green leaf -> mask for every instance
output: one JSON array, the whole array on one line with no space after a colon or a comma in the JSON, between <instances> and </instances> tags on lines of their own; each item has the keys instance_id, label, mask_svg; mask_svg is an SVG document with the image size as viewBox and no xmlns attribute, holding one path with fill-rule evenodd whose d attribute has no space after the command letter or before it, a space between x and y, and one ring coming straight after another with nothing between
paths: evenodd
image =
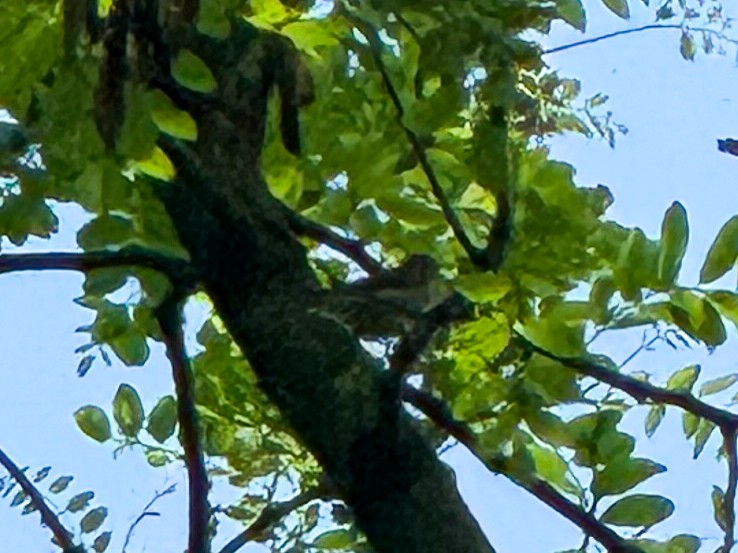
<instances>
[{"instance_id":1,"label":"green leaf","mask_svg":"<svg viewBox=\"0 0 738 553\"><path fill-rule=\"evenodd\" d=\"M45 479L49 474L51 470L51 466L47 466L41 469L34 475L33 480L34 483L38 483Z\"/></svg>"},{"instance_id":2,"label":"green leaf","mask_svg":"<svg viewBox=\"0 0 738 553\"><path fill-rule=\"evenodd\" d=\"M354 544L355 540L351 532L343 529L336 529L327 531L317 536L311 545L317 549L326 550L335 550L348 549Z\"/></svg>"},{"instance_id":3,"label":"green leaf","mask_svg":"<svg viewBox=\"0 0 738 553\"><path fill-rule=\"evenodd\" d=\"M556 4L559 17L576 29L583 32L586 30L586 14L583 6L581 0L557 0Z\"/></svg>"},{"instance_id":4,"label":"green leaf","mask_svg":"<svg viewBox=\"0 0 738 553\"><path fill-rule=\"evenodd\" d=\"M173 435L177 421L177 410L176 401L173 396L168 395L161 398L151 412L148 419L146 430L157 442L162 443Z\"/></svg>"},{"instance_id":5,"label":"green leaf","mask_svg":"<svg viewBox=\"0 0 738 553\"><path fill-rule=\"evenodd\" d=\"M87 251L104 249L110 246L122 246L131 240L134 236L133 222L129 218L117 215L104 214L99 216L83 226L79 231L77 235L77 242L81 248Z\"/></svg>"},{"instance_id":6,"label":"green leaf","mask_svg":"<svg viewBox=\"0 0 738 553\"><path fill-rule=\"evenodd\" d=\"M738 330L738 294L728 291L717 290L708 292L708 298L715 307L717 308L721 315L731 321Z\"/></svg>"},{"instance_id":7,"label":"green leaf","mask_svg":"<svg viewBox=\"0 0 738 553\"><path fill-rule=\"evenodd\" d=\"M62 476L58 478L50 485L49 490L52 493L56 494L61 492L65 490L74 478L73 476Z\"/></svg>"},{"instance_id":8,"label":"green leaf","mask_svg":"<svg viewBox=\"0 0 738 553\"><path fill-rule=\"evenodd\" d=\"M684 412L682 416L682 427L686 438L688 439L692 437L698 429L700 421L700 418L692 413L688 412Z\"/></svg>"},{"instance_id":9,"label":"green leaf","mask_svg":"<svg viewBox=\"0 0 738 553\"><path fill-rule=\"evenodd\" d=\"M669 304L669 313L673 322L693 338L701 341L710 346L718 346L725 342L727 336L722 320L718 312L708 300L691 292L678 291L678 294L672 294L672 299Z\"/></svg>"},{"instance_id":10,"label":"green leaf","mask_svg":"<svg viewBox=\"0 0 738 553\"><path fill-rule=\"evenodd\" d=\"M667 553L696 553L699 549L701 547L702 541L699 537L687 534L682 534L675 536L669 540Z\"/></svg>"},{"instance_id":11,"label":"green leaf","mask_svg":"<svg viewBox=\"0 0 738 553\"><path fill-rule=\"evenodd\" d=\"M629 8L626 0L602 0L603 4L614 13L620 17L624 19L629 19L630 15Z\"/></svg>"},{"instance_id":12,"label":"green leaf","mask_svg":"<svg viewBox=\"0 0 738 553\"><path fill-rule=\"evenodd\" d=\"M0 236L5 235L14 245L19 246L24 244L29 234L47 238L58 229L58 219L42 198L11 194L6 194L0 206Z\"/></svg>"},{"instance_id":13,"label":"green leaf","mask_svg":"<svg viewBox=\"0 0 738 553\"><path fill-rule=\"evenodd\" d=\"M640 458L634 459L628 457L617 459L609 464L601 471L596 472L592 484L592 492L597 497L624 493L652 476L667 471L666 467L647 459Z\"/></svg>"},{"instance_id":14,"label":"green leaf","mask_svg":"<svg viewBox=\"0 0 738 553\"><path fill-rule=\"evenodd\" d=\"M83 433L95 440L102 443L111 438L111 429L109 420L106 414L101 408L91 405L87 405L77 410L74 414L75 421Z\"/></svg>"},{"instance_id":15,"label":"green leaf","mask_svg":"<svg viewBox=\"0 0 738 553\"><path fill-rule=\"evenodd\" d=\"M511 289L511 284L510 279L502 275L485 272L483 273L476 273L460 276L454 284L456 289L469 299L476 303L496 302L503 298Z\"/></svg>"},{"instance_id":16,"label":"green leaf","mask_svg":"<svg viewBox=\"0 0 738 553\"><path fill-rule=\"evenodd\" d=\"M116 145L116 152L121 156L128 159L138 160L149 158L159 135L157 127L152 119L150 105L144 91L139 87L127 88L125 116Z\"/></svg>"},{"instance_id":17,"label":"green leaf","mask_svg":"<svg viewBox=\"0 0 738 553\"><path fill-rule=\"evenodd\" d=\"M669 286L673 284L679 272L686 249L689 236L689 230L686 211L679 202L674 202L666 212L662 224L659 259L658 264L658 278L664 285Z\"/></svg>"},{"instance_id":18,"label":"green leaf","mask_svg":"<svg viewBox=\"0 0 738 553\"><path fill-rule=\"evenodd\" d=\"M122 362L128 366L140 366L144 365L148 358L150 351L145 334L138 329L129 327L125 332L118 335L111 339L109 343L112 349Z\"/></svg>"},{"instance_id":19,"label":"green leaf","mask_svg":"<svg viewBox=\"0 0 738 553\"><path fill-rule=\"evenodd\" d=\"M728 524L725 509L725 495L723 491L720 487L713 485L713 489L711 493L711 500L713 508L713 513L714 519L722 531L726 531L730 525Z\"/></svg>"},{"instance_id":20,"label":"green leaf","mask_svg":"<svg viewBox=\"0 0 738 553\"><path fill-rule=\"evenodd\" d=\"M650 408L645 420L644 426L647 437L652 437L658 427L661 423L666 411L665 405L655 405Z\"/></svg>"},{"instance_id":21,"label":"green leaf","mask_svg":"<svg viewBox=\"0 0 738 553\"><path fill-rule=\"evenodd\" d=\"M105 507L101 506L87 512L80 522L80 528L83 533L90 533L98 529L102 525L106 518L109 510Z\"/></svg>"},{"instance_id":22,"label":"green leaf","mask_svg":"<svg viewBox=\"0 0 738 553\"><path fill-rule=\"evenodd\" d=\"M87 508L90 502L95 496L94 492L90 491L85 491L74 496L69 500L65 510L72 513L78 512L83 510Z\"/></svg>"},{"instance_id":23,"label":"green leaf","mask_svg":"<svg viewBox=\"0 0 738 553\"><path fill-rule=\"evenodd\" d=\"M601 517L602 522L617 526L650 527L670 516L674 510L674 505L672 501L662 496L645 494L634 494L617 501L609 507Z\"/></svg>"},{"instance_id":24,"label":"green leaf","mask_svg":"<svg viewBox=\"0 0 738 553\"><path fill-rule=\"evenodd\" d=\"M14 507L18 506L24 502L27 497L26 493L25 492L21 490L16 493L9 505L10 507Z\"/></svg>"},{"instance_id":25,"label":"green leaf","mask_svg":"<svg viewBox=\"0 0 738 553\"><path fill-rule=\"evenodd\" d=\"M172 64L172 76L182 85L197 92L206 93L212 92L217 88L217 83L210 69L205 62L189 50L185 49L181 49L178 53Z\"/></svg>"},{"instance_id":26,"label":"green leaf","mask_svg":"<svg viewBox=\"0 0 738 553\"><path fill-rule=\"evenodd\" d=\"M164 452L156 450L150 450L145 453L147 462L153 467L160 467L164 466L170 462L169 456Z\"/></svg>"},{"instance_id":27,"label":"green leaf","mask_svg":"<svg viewBox=\"0 0 738 553\"><path fill-rule=\"evenodd\" d=\"M83 289L86 295L102 297L109 293L113 292L123 286L126 282L130 272L124 268L103 268L89 271L86 275L85 281L83 285Z\"/></svg>"},{"instance_id":28,"label":"green leaf","mask_svg":"<svg viewBox=\"0 0 738 553\"><path fill-rule=\"evenodd\" d=\"M701 365L690 365L674 372L669 378L665 387L670 390L682 390L691 391L701 371Z\"/></svg>"},{"instance_id":29,"label":"green leaf","mask_svg":"<svg viewBox=\"0 0 738 553\"><path fill-rule=\"evenodd\" d=\"M567 462L554 450L531 443L526 446L533 459L536 473L549 483L566 492L577 494L581 490L569 477L569 470Z\"/></svg>"},{"instance_id":30,"label":"green leaf","mask_svg":"<svg viewBox=\"0 0 738 553\"><path fill-rule=\"evenodd\" d=\"M113 401L113 411L114 417L122 433L126 436L131 437L135 437L142 428L144 417L142 402L136 390L128 384L120 384Z\"/></svg>"},{"instance_id":31,"label":"green leaf","mask_svg":"<svg viewBox=\"0 0 738 553\"><path fill-rule=\"evenodd\" d=\"M699 388L699 396L706 396L720 392L730 387L738 381L738 373L733 373L731 374L716 378L706 382Z\"/></svg>"},{"instance_id":32,"label":"green leaf","mask_svg":"<svg viewBox=\"0 0 738 553\"><path fill-rule=\"evenodd\" d=\"M709 283L721 277L733 267L738 256L738 216L734 216L723 225L709 250L704 263L700 271L700 283Z\"/></svg>"},{"instance_id":33,"label":"green leaf","mask_svg":"<svg viewBox=\"0 0 738 553\"><path fill-rule=\"evenodd\" d=\"M167 96L159 91L152 92L151 101L152 106L151 115L153 121L161 131L174 137L185 140L195 141L198 135L198 131L196 123L190 114L177 108Z\"/></svg>"},{"instance_id":34,"label":"green leaf","mask_svg":"<svg viewBox=\"0 0 738 553\"><path fill-rule=\"evenodd\" d=\"M694 61L695 56L696 52L696 45L693 37L689 32L683 31L681 35L680 42L680 53L685 60L690 61Z\"/></svg>"},{"instance_id":35,"label":"green leaf","mask_svg":"<svg viewBox=\"0 0 738 553\"><path fill-rule=\"evenodd\" d=\"M107 548L109 544L112 535L112 531L107 531L102 533L96 537L93 543L93 550L97 553L103 553Z\"/></svg>"},{"instance_id":36,"label":"green leaf","mask_svg":"<svg viewBox=\"0 0 738 553\"><path fill-rule=\"evenodd\" d=\"M171 181L176 174L176 169L164 152L158 146L153 148L151 155L148 159L140 160L131 164L132 168L156 179L164 181Z\"/></svg>"},{"instance_id":37,"label":"green leaf","mask_svg":"<svg viewBox=\"0 0 738 553\"><path fill-rule=\"evenodd\" d=\"M693 453L693 458L696 459L700 456L706 444L716 427L714 423L701 418L698 429L695 435L695 443Z\"/></svg>"},{"instance_id":38,"label":"green leaf","mask_svg":"<svg viewBox=\"0 0 738 553\"><path fill-rule=\"evenodd\" d=\"M104 301L97 305L98 312L91 330L91 335L94 342L99 343L108 343L127 332L131 325L131 319L126 306L113 303L108 301Z\"/></svg>"}]
</instances>

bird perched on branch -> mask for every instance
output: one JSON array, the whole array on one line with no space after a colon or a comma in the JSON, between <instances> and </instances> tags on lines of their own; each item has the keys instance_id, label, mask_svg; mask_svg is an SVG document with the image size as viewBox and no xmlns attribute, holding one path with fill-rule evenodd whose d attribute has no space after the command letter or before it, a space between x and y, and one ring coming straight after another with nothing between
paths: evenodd
<instances>
[{"instance_id":1,"label":"bird perched on branch","mask_svg":"<svg viewBox=\"0 0 738 553\"><path fill-rule=\"evenodd\" d=\"M351 328L354 333L363 338L374 339L384 337L406 335L411 331L419 319L450 296L452 291L440 276L438 263L428 255L412 255L400 266L377 275L334 287L324 307L320 309L321 314L335 319Z\"/></svg>"}]
</instances>

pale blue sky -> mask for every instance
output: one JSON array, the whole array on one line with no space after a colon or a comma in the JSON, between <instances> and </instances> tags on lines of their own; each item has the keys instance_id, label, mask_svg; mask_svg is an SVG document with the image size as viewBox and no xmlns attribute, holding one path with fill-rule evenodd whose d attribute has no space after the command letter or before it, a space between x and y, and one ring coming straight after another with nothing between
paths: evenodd
<instances>
[{"instance_id":1,"label":"pale blue sky","mask_svg":"<svg viewBox=\"0 0 738 553\"><path fill-rule=\"evenodd\" d=\"M630 130L613 151L602 141L569 136L553 140L552 156L575 165L580 185L607 184L616 196L609 215L623 224L641 226L650 236L657 236L664 210L677 198L688 208L692 235L684 267L685 283L694 284L703 256L722 223L738 211L738 159L717 152L715 138L738 135L738 74L732 52L726 57L699 55L694 64L680 58L678 31L652 31L618 38L552 55L546 60L565 75L582 79L586 96L601 91L610 96L609 108ZM157 503L163 517L147 519L140 525L128 551L166 553L184 550L184 483L179 468L150 469L139 452L126 452L113 461L112 448L94 443L76 429L71 414L86 402L108 406L121 380L137 387L148 409L171 388L168 365L158 347L143 369L107 368L99 361L84 380L74 375L78 360L73 351L85 338L72 330L91 321L92 314L71 301L81 294L81 276L69 273L27 273L0 276L0 372L5 378L0 413L0 445L20 466L30 465L32 471L50 463L54 475L74 474L73 491L95 490L98 502L111 508L108 527L115 530L111 551L119 551L127 528L156 491L178 481L180 491ZM576 528L501 478L489 475L457 447L444 457L455 467L461 491L500 553L534 553L574 547L580 542ZM712 521L709 494L712 482L725 486L724 468L713 462L717 441L713 438L699 462L691 461L691 448L681 438L680 419L672 414L652 440L640 440L637 451L667 465L671 470L642 487L647 491L665 493L677 502L677 514L656 529L657 536L689 531L706 538L720 539L719 531ZM732 343L710 356L699 350L674 352L663 350L638 357L629 367L665 375L694 361L702 362L705 375L712 376L737 370L735 332L731 332ZM0 504L0 532L3 551L58 551L48 541L51 534L39 527L36 515L21 517L18 510ZM652 14L634 0L632 21L620 20L590 0L588 37L652 22ZM32 249L73 249L75 232L82 220L79 209L60 207L61 231L51 242L33 241ZM620 361L638 345L635 337L618 337L597 343ZM551 47L581 39L582 35L559 24L545 43ZM642 439L642 409L628 415L627 428ZM704 550L713 550L718 542L708 541ZM733 286L735 275L729 276L724 286Z\"/></svg>"}]
</instances>

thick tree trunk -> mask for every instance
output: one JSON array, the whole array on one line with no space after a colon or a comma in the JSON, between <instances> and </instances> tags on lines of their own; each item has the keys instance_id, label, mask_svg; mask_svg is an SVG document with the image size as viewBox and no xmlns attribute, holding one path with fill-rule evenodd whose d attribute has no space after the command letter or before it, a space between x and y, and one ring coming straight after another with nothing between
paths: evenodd
<instances>
[{"instance_id":1,"label":"thick tree trunk","mask_svg":"<svg viewBox=\"0 0 738 553\"><path fill-rule=\"evenodd\" d=\"M261 387L279 409L303 444L313 453L356 516L357 522L377 552L434 553L494 551L457 491L451 474L418 432L413 421L390 395L379 367L364 353L355 336L341 325L317 312L324 294L307 262L305 250L289 230L280 205L268 192L258 166L269 83L234 77L248 51L237 51L247 43L236 30L228 41L201 43L195 51L212 66L220 89L239 92L237 120L224 101L209 109L187 106L198 122L198 143L186 146L171 141L162 143L178 169L177 180L157 187L206 290L228 328L258 376Z\"/></svg>"}]
</instances>

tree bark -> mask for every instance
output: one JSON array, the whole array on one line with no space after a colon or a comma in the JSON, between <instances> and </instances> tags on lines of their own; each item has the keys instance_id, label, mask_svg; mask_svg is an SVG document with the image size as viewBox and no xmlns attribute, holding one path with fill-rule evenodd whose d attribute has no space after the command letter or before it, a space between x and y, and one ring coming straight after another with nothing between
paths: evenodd
<instances>
[{"instance_id":1,"label":"tree bark","mask_svg":"<svg viewBox=\"0 0 738 553\"><path fill-rule=\"evenodd\" d=\"M157 194L164 203L208 295L258 377L261 388L278 407L296 435L322 465L376 551L413 553L486 552L494 551L456 489L452 474L421 436L414 422L392 395L380 367L362 349L356 337L345 326L319 314L318 308L328 292L321 290L301 244L290 231L281 205L269 193L258 166L266 112L266 98L271 86L269 72L286 42L273 36L257 35L250 26L238 26L227 40L198 39L191 49L211 66L219 87L206 104L194 105L184 96L177 101L195 117L198 125L198 142L186 144L164 139L160 142L179 171L175 182L156 184ZM243 71L244 63L257 63L260 79L255 79L253 70Z\"/></svg>"}]
</instances>

